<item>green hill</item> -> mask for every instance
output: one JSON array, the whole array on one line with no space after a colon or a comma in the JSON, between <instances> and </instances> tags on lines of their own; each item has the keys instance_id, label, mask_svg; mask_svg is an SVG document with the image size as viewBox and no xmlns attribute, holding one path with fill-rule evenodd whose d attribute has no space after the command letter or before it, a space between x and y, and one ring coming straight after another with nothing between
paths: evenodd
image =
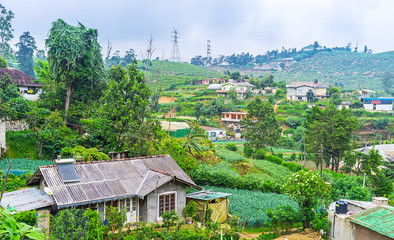
<instances>
[{"instance_id":1,"label":"green hill","mask_svg":"<svg viewBox=\"0 0 394 240\"><path fill-rule=\"evenodd\" d=\"M374 54L368 54L344 51L332 51L328 52L320 52L314 55L312 58L304 59L286 67L285 71L278 71L273 73L276 81L284 81L288 82L295 81L311 81L315 79L319 79L323 82L329 83L333 85L336 83L343 84L344 89L354 89L367 88L373 90L382 90L380 79L384 72L392 72L394 68L394 51Z\"/></svg>"}]
</instances>

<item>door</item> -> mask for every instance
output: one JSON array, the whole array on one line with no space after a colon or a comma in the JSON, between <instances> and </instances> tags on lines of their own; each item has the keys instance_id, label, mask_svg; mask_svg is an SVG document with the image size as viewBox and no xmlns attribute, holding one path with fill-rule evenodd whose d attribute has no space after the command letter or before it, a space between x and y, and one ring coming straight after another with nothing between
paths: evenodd
<instances>
[{"instance_id":1,"label":"door","mask_svg":"<svg viewBox=\"0 0 394 240\"><path fill-rule=\"evenodd\" d=\"M127 222L129 223L136 222L137 218L137 201L136 197L132 197L134 198L127 198L125 201L126 212Z\"/></svg>"}]
</instances>

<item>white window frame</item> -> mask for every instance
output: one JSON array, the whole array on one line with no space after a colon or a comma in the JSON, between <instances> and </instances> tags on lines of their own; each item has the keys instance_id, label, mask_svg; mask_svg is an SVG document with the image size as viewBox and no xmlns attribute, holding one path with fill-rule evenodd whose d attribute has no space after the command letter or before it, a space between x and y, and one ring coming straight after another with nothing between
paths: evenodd
<instances>
[{"instance_id":1,"label":"white window frame","mask_svg":"<svg viewBox=\"0 0 394 240\"><path fill-rule=\"evenodd\" d=\"M161 193L157 195L157 218L160 222L162 219L163 218L159 215L160 211L160 196L162 195L175 194L175 209L174 209L177 213L177 192L175 191L169 191L167 192Z\"/></svg>"}]
</instances>

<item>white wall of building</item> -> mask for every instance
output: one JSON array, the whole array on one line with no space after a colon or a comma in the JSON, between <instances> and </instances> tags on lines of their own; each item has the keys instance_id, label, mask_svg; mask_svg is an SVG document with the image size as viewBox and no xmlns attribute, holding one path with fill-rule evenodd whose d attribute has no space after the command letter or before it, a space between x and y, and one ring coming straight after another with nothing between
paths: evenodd
<instances>
[{"instance_id":1,"label":"white wall of building","mask_svg":"<svg viewBox=\"0 0 394 240\"><path fill-rule=\"evenodd\" d=\"M388 104L376 104L376 108L375 110L378 111L392 111L393 108L392 105ZM374 108L374 104L365 104L363 105L364 109L369 110L374 110L373 108Z\"/></svg>"}]
</instances>

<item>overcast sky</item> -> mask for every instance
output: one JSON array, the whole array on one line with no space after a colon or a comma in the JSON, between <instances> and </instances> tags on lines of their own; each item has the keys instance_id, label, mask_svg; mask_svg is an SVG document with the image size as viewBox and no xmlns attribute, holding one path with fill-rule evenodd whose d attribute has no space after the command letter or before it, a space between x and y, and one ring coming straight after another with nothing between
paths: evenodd
<instances>
[{"instance_id":1,"label":"overcast sky","mask_svg":"<svg viewBox=\"0 0 394 240\"><path fill-rule=\"evenodd\" d=\"M316 41L328 47L343 46L352 41L354 47L358 42L359 50L366 45L375 52L394 51L394 0L105 0L2 0L1 4L8 10L12 10L15 14L12 24L14 31L13 45L24 31L29 31L36 40L38 47L42 50L52 22L61 18L73 26L80 22L90 28L98 29L100 42L104 54L108 38L112 42L113 50L120 50L122 56L128 48L134 48L139 59L146 49L149 36L153 36L156 49L153 57L169 58L172 50L171 32L174 27L179 31L179 46L182 60L187 60L196 55L206 55L207 39L211 40L212 53L213 57L235 53L248 52L257 55L273 49L290 48L300 48Z\"/></svg>"}]
</instances>

